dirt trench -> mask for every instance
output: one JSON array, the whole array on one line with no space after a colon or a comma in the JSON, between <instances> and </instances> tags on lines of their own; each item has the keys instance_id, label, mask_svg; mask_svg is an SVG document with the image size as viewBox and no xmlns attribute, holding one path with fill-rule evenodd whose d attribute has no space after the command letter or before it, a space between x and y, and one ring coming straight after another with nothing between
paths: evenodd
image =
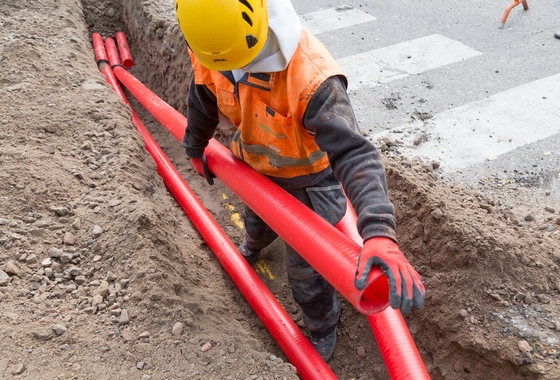
<instances>
[{"instance_id":1,"label":"dirt trench","mask_svg":"<svg viewBox=\"0 0 560 380\"><path fill-rule=\"evenodd\" d=\"M535 231L504 204L477 192L437 181L431 173L419 171L405 160L385 157L391 196L397 210L399 240L401 246L425 279L430 295L425 309L406 318L417 344L434 379L471 378L555 378L558 374L556 349L549 346L551 341L557 343L557 332L547 331L556 336L551 340L538 335L527 336L522 332L526 327L508 323L518 315L534 314L534 329L541 325L540 314L551 321L558 320L558 294L560 284L556 278L558 267L554 262L558 249L558 235L544 234ZM137 67L137 74L147 85L181 113L186 114L186 99L192 74L184 40L176 23L172 1L165 4L139 3L125 0L122 4L123 19L136 55L142 58L142 66ZM374 368L363 372L382 378L386 375L372 336L368 341L356 341L355 334L368 333L368 324L346 304L341 335L348 335L348 339L341 339L333 366L344 378L346 368L356 366L352 362L359 347L368 353L367 361ZM519 349L519 341L544 339L536 345L544 347L544 352L529 357ZM528 293L536 302L526 304L519 298ZM282 256L282 246L278 243L271 255ZM272 268L282 271L281 257L278 263L268 262ZM276 290L276 283L270 283L274 291L285 289L285 282ZM224 190L220 189L215 194L217 204ZM286 302L290 302L289 293L284 291ZM177 144L168 138L163 144ZM178 148L179 158L183 156Z\"/></svg>"},{"instance_id":2,"label":"dirt trench","mask_svg":"<svg viewBox=\"0 0 560 380\"><path fill-rule=\"evenodd\" d=\"M386 165L392 198L397 210L399 240L401 246L424 277L430 295L425 309L406 318L417 344L434 379L473 378L486 379L560 377L557 365L558 332L549 332L556 337L537 344L544 347L542 361L534 356L529 359L519 350L519 340L538 339L538 334L528 337L521 332L525 327L507 325L517 315L535 314L536 326L541 313L552 320L558 320L558 293L560 286L556 276L558 267L553 261L558 252L558 235L543 237L540 233L523 231L524 227L530 231L532 226L522 226L506 205L478 193L436 181L430 173L420 173L403 161L387 157ZM148 3L139 4L126 0L122 3L124 21L134 44L146 65L142 73L149 86L182 113L186 112L185 100L191 78L185 44L175 20L171 3L157 10ZM337 364L352 360L358 347L366 347L365 352L379 354L370 336L371 343L343 340L333 367L337 371ZM342 334L369 330L362 318L345 319ZM520 294L540 294L545 303L524 305ZM374 376L385 376L374 370ZM556 348L549 347L551 340ZM361 325L356 331L354 324Z\"/></svg>"},{"instance_id":3,"label":"dirt trench","mask_svg":"<svg viewBox=\"0 0 560 380\"><path fill-rule=\"evenodd\" d=\"M8 74L1 79L0 102L10 105L2 116L0 204L0 268L10 276L0 286L3 355L0 359L1 378L159 379L183 378L206 379L297 379L297 374L165 188L130 121L130 113L104 81L93 60L90 37L94 31L110 37L121 29L127 33L137 65L130 71L167 102L184 114L191 73L186 47L175 20L173 2L137 1L52 0L43 2L9 1L0 6L4 36L1 60ZM560 344L559 218L531 204L522 204L441 181L415 160L385 156L390 195L397 212L399 245L424 279L428 294L425 307L405 318L432 379L560 379L558 363ZM389 378L366 318L344 301L337 348L330 365L340 379L385 379ZM212 188L193 173L180 145L132 100L134 106L160 145L235 244L244 236L236 221L242 204L219 180ZM263 252L263 263L254 268L297 324L306 332L284 275L283 244L278 240ZM47 258L55 264L42 265Z\"/></svg>"}]
</instances>

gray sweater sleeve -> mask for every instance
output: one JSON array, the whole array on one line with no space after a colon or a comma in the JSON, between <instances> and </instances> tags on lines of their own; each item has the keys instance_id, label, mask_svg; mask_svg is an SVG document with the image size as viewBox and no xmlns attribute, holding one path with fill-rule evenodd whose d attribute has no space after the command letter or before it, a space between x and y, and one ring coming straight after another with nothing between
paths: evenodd
<instances>
[{"instance_id":1,"label":"gray sweater sleeve","mask_svg":"<svg viewBox=\"0 0 560 380\"><path fill-rule=\"evenodd\" d=\"M182 142L182 146L186 148L186 154L191 158L201 158L208 143L213 136L219 122L217 102L215 95L204 85L196 85L193 78L189 91L188 98L187 125Z\"/></svg>"},{"instance_id":2,"label":"gray sweater sleeve","mask_svg":"<svg viewBox=\"0 0 560 380\"><path fill-rule=\"evenodd\" d=\"M312 98L308 106L303 119L303 124L310 133L314 134L315 140L320 149L326 152L335 176L340 180L346 193L358 217L357 227L360 234L364 240L376 236L382 236L390 238L396 241L394 207L389 198L384 167L379 152L375 146L361 134L349 99L346 90L346 83L342 77L330 77L321 85Z\"/></svg>"}]
</instances>

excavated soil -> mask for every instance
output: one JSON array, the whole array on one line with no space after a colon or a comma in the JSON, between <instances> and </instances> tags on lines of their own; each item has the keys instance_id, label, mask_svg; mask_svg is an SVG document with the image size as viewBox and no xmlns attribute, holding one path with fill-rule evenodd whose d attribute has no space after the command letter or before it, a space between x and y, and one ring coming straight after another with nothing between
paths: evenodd
<instances>
[{"instance_id":1,"label":"excavated soil","mask_svg":"<svg viewBox=\"0 0 560 380\"><path fill-rule=\"evenodd\" d=\"M95 64L90 33L112 36L121 29L127 33L136 62L131 72L184 115L191 71L184 42L175 21L173 2L119 0L5 0L0 3L0 273L0 378L49 379L298 379L298 375L166 189L130 120L130 111L107 84ZM405 318L432 379L560 379L559 217L557 205L530 202L531 187L520 189L513 183L477 191L442 180L431 164L385 155L391 198L397 208L399 245L423 277L429 295L424 308ZM340 379L388 379L388 375L366 318L344 301L337 348L330 365ZM244 233L237 224L242 203L219 180L212 188L194 174L178 142L133 102L144 123L234 243L239 243ZM298 307L293 302L283 269L283 244L278 240L263 253L263 261L254 267L296 323L303 327Z\"/></svg>"}]
</instances>

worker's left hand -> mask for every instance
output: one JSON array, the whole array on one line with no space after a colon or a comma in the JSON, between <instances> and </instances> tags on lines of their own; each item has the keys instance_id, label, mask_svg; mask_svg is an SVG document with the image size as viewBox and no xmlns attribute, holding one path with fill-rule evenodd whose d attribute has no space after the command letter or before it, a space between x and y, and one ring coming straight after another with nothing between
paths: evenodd
<instances>
[{"instance_id":1,"label":"worker's left hand","mask_svg":"<svg viewBox=\"0 0 560 380\"><path fill-rule=\"evenodd\" d=\"M360 262L365 265L365 269L362 273L362 280L368 277L370 266L380 266L385 275L387 276L389 284L389 293L390 305L395 309L400 309L403 314L408 314L413 309L419 309L423 307L426 293L425 288L421 281L420 276L407 260L395 242L389 238L383 237L374 237L365 241L361 254Z\"/></svg>"},{"instance_id":2,"label":"worker's left hand","mask_svg":"<svg viewBox=\"0 0 560 380\"><path fill-rule=\"evenodd\" d=\"M213 178L215 178L215 176L208 168L206 160L206 158L204 155L200 158L191 158L191 162L195 171L200 175L204 177L210 185L213 185Z\"/></svg>"}]
</instances>

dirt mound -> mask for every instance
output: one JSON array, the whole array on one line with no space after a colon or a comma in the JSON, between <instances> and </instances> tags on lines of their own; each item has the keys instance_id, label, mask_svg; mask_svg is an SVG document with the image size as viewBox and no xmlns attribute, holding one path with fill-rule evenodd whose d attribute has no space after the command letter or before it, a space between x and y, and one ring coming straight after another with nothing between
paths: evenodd
<instances>
[{"instance_id":1,"label":"dirt mound","mask_svg":"<svg viewBox=\"0 0 560 380\"><path fill-rule=\"evenodd\" d=\"M72 0L32 2L7 0L0 4L0 44L2 71L0 78L0 233L0 372L3 378L156 379L184 378L209 379L298 379L297 374L165 188L130 119L130 111L106 84L95 63L90 38L92 31L111 37L117 30L127 31L136 61L133 73L175 108L185 114L188 85L191 75L185 44L176 25L173 2ZM385 157L391 196L396 205L400 246L423 276L429 294L424 309L405 318L433 379L557 379L560 339L559 212L471 190L439 180L434 167L410 159ZM339 378L382 379L389 378L366 319L344 301L338 347L330 366ZM237 224L240 201L220 182L211 187L193 173L180 145L142 110L136 109L161 146L235 244L243 235ZM263 261L255 269L293 319L302 326L300 312L292 299L283 268L283 245L279 240L263 252Z\"/></svg>"}]
</instances>

